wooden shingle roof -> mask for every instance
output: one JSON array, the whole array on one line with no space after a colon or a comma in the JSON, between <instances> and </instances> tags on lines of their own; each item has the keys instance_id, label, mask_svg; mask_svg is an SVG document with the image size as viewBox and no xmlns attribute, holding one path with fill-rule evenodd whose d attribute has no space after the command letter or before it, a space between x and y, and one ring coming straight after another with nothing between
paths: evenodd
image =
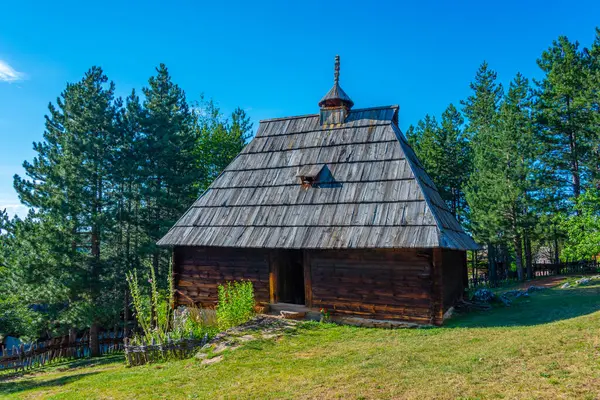
<instances>
[{"instance_id":1,"label":"wooden shingle roof","mask_svg":"<svg viewBox=\"0 0 600 400\"><path fill-rule=\"evenodd\" d=\"M353 107L354 103L341 87L337 81L334 85L319 102L319 106L326 106L330 104L334 105L343 104L347 105L348 109Z\"/></svg>"},{"instance_id":2,"label":"wooden shingle roof","mask_svg":"<svg viewBox=\"0 0 600 400\"><path fill-rule=\"evenodd\" d=\"M157 244L170 246L202 246L301 249L368 248L430 248L437 247L466 250L479 248L449 211L397 125L397 106L352 110L343 124L321 126L319 114L261 121L256 136ZM314 165L318 169L325 165L332 179L306 188L301 185L298 176L300 170L312 170Z\"/></svg>"}]
</instances>

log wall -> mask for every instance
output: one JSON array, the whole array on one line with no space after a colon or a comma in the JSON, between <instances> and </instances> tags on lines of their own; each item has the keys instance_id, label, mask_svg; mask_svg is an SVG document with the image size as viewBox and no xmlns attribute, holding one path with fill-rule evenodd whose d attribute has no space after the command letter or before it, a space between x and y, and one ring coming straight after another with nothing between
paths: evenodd
<instances>
[{"instance_id":1,"label":"log wall","mask_svg":"<svg viewBox=\"0 0 600 400\"><path fill-rule=\"evenodd\" d=\"M337 315L345 315L376 319L399 320L427 324L442 324L442 314L463 295L464 285L465 252L438 249L372 250L303 250L306 304L314 309L327 308ZM217 286L227 281L238 280L249 280L253 282L257 302L277 302L277 266L282 256L277 250L198 247L175 247L174 252L174 272L177 291L177 304L188 304L192 301L205 307L215 305L217 301Z\"/></svg>"},{"instance_id":2,"label":"log wall","mask_svg":"<svg viewBox=\"0 0 600 400\"><path fill-rule=\"evenodd\" d=\"M310 257L310 285L312 289L311 304L314 308L328 308L338 315L345 314L375 319L387 319L426 323L432 323L432 293L433 289L432 274L432 250L329 250L307 251Z\"/></svg>"},{"instance_id":3,"label":"log wall","mask_svg":"<svg viewBox=\"0 0 600 400\"><path fill-rule=\"evenodd\" d=\"M256 301L269 302L269 254L267 250L259 249L250 249L207 247L175 247L174 252L174 281L177 291L176 304L188 304L192 301L204 307L217 305L217 286L227 281L240 280L250 280L254 286Z\"/></svg>"}]
</instances>

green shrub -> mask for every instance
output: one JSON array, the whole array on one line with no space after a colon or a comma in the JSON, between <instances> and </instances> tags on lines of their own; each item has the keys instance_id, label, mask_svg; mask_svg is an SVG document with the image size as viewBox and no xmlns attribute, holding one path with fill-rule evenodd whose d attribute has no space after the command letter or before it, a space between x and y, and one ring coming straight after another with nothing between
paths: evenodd
<instances>
[{"instance_id":1,"label":"green shrub","mask_svg":"<svg viewBox=\"0 0 600 400\"><path fill-rule=\"evenodd\" d=\"M7 336L11 336L18 337L25 341L33 340L37 338L40 330L39 316L31 308L16 297L6 293L5 297L0 298L0 342Z\"/></svg>"},{"instance_id":2,"label":"green shrub","mask_svg":"<svg viewBox=\"0 0 600 400\"><path fill-rule=\"evenodd\" d=\"M224 330L240 325L246 322L254 316L254 308L255 304L253 284L249 281L236 281L234 282L228 282L224 285L219 285L218 290L218 305L216 309L217 320L219 329Z\"/></svg>"}]
</instances>

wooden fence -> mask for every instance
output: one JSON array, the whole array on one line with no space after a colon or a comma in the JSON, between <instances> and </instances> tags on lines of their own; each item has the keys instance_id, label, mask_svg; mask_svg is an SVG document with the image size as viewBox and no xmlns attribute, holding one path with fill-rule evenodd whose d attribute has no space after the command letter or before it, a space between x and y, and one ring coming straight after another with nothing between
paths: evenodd
<instances>
[{"instance_id":1,"label":"wooden fence","mask_svg":"<svg viewBox=\"0 0 600 400\"><path fill-rule=\"evenodd\" d=\"M0 356L0 370L12 369L19 370L24 370L34 368L58 360L85 358L90 356L90 342L88 334L84 334L81 338L63 336L50 339L46 341L40 341L28 344L23 344L9 348L2 347L2 352ZM103 332L99 334L99 346L101 355L123 351L123 333L107 332Z\"/></svg>"},{"instance_id":2,"label":"wooden fence","mask_svg":"<svg viewBox=\"0 0 600 400\"><path fill-rule=\"evenodd\" d=\"M555 264L547 263L533 263L533 275L535 278L560 275L585 274L596 273L600 267L596 261L580 261L576 262L572 262ZM496 281L492 283L487 271L478 275L479 276L469 278L469 287L471 288L495 286L501 286L507 283L517 281L518 279L515 272L510 272L507 276L498 275Z\"/></svg>"},{"instance_id":3,"label":"wooden fence","mask_svg":"<svg viewBox=\"0 0 600 400\"><path fill-rule=\"evenodd\" d=\"M189 357L199 348L205 345L208 341L208 334L201 340L190 338L191 339L168 340L162 343L156 343L155 339L148 343L142 339L142 343L136 345L130 344L129 339L125 338L124 350L127 363L131 366L135 366L164 360L170 357L181 359Z\"/></svg>"}]
</instances>

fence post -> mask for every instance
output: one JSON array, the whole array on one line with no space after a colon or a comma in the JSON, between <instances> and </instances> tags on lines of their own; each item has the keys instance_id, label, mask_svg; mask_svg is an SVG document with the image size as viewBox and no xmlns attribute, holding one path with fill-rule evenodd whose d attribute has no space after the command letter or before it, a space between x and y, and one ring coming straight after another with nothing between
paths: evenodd
<instances>
[{"instance_id":1,"label":"fence post","mask_svg":"<svg viewBox=\"0 0 600 400\"><path fill-rule=\"evenodd\" d=\"M19 347L19 362L21 366L22 370L24 370L25 369L24 364L24 345L22 342Z\"/></svg>"}]
</instances>

